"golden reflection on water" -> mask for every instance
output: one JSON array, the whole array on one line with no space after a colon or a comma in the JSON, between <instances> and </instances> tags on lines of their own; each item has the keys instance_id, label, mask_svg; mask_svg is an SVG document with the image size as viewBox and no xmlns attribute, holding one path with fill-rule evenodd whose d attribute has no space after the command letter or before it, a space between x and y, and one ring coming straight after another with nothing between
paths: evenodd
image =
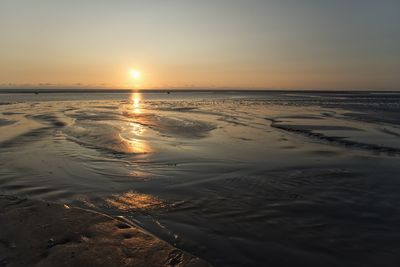
<instances>
[{"instance_id":1,"label":"golden reflection on water","mask_svg":"<svg viewBox=\"0 0 400 267\"><path fill-rule=\"evenodd\" d=\"M137 114L140 113L141 113L141 94L137 92L134 92L133 94L132 92L131 99L133 107L133 112Z\"/></svg>"},{"instance_id":2,"label":"golden reflection on water","mask_svg":"<svg viewBox=\"0 0 400 267\"><path fill-rule=\"evenodd\" d=\"M147 194L143 194L131 191L120 195L114 195L106 200L107 205L111 207L119 209L119 210L127 212L128 211L141 210L145 210L165 207L165 204L160 200L152 196Z\"/></svg>"},{"instance_id":3,"label":"golden reflection on water","mask_svg":"<svg viewBox=\"0 0 400 267\"><path fill-rule=\"evenodd\" d=\"M147 141L145 140L146 136L146 131L147 131L146 127L138 123L131 122L126 133L123 133L124 138L130 146L130 150L134 153L149 153L153 151ZM132 109L129 109L129 112L132 112L132 118L136 115L142 114L142 105L141 101L142 97L140 93L135 92L131 94L131 101Z\"/></svg>"},{"instance_id":4,"label":"golden reflection on water","mask_svg":"<svg viewBox=\"0 0 400 267\"><path fill-rule=\"evenodd\" d=\"M142 153L140 154L148 153L152 152L151 148L146 141L142 139L132 138L128 140L127 140L130 147L130 150L134 153Z\"/></svg>"}]
</instances>

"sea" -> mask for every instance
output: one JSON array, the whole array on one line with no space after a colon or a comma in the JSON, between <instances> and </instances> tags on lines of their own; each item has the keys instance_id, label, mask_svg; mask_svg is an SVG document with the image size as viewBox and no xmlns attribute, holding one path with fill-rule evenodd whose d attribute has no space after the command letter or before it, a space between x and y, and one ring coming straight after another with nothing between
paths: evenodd
<instances>
[{"instance_id":1,"label":"sea","mask_svg":"<svg viewBox=\"0 0 400 267\"><path fill-rule=\"evenodd\" d=\"M0 194L18 196L70 205L128 219L159 238L217 266L400 266L400 92L238 91L182 91L44 90L1 90L0 95Z\"/></svg>"}]
</instances>

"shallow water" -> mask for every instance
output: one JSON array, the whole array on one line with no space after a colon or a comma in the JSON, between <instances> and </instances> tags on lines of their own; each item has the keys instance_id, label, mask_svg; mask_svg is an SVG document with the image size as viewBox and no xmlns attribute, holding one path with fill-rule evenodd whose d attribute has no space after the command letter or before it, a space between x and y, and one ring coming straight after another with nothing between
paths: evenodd
<instances>
[{"instance_id":1,"label":"shallow water","mask_svg":"<svg viewBox=\"0 0 400 267\"><path fill-rule=\"evenodd\" d=\"M0 94L0 193L24 196L75 205L129 218L157 236L218 266L371 266L397 266L400 259L400 231L398 227L400 220L400 93L319 93L249 92L122 93L75 93Z\"/></svg>"}]
</instances>

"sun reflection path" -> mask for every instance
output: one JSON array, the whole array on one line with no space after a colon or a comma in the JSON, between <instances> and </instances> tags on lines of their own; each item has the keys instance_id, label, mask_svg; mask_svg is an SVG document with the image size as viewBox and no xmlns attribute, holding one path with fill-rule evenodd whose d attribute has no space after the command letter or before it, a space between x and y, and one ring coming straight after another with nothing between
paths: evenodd
<instances>
[{"instance_id":1,"label":"sun reflection path","mask_svg":"<svg viewBox=\"0 0 400 267\"><path fill-rule=\"evenodd\" d=\"M141 113L141 94L136 92L132 93L131 97L133 108L133 112L137 114L137 113Z\"/></svg>"},{"instance_id":2,"label":"sun reflection path","mask_svg":"<svg viewBox=\"0 0 400 267\"><path fill-rule=\"evenodd\" d=\"M130 150L134 153L148 153L152 152L152 150L145 138L146 127L138 123L130 122L128 128L121 133L121 137L126 140L130 147ZM128 109L130 113L128 117L134 118L139 115L143 113L141 100L142 98L141 94L137 92L133 92L130 97L131 99L131 107Z\"/></svg>"},{"instance_id":3,"label":"sun reflection path","mask_svg":"<svg viewBox=\"0 0 400 267\"><path fill-rule=\"evenodd\" d=\"M130 150L134 153L146 154L152 152L152 150L145 140L134 138L132 138L128 140L130 148Z\"/></svg>"},{"instance_id":4,"label":"sun reflection path","mask_svg":"<svg viewBox=\"0 0 400 267\"><path fill-rule=\"evenodd\" d=\"M125 212L139 210L146 210L165 207L165 203L162 201L150 195L131 191L118 195L114 195L106 200L107 205L111 207L117 208L117 209Z\"/></svg>"}]
</instances>

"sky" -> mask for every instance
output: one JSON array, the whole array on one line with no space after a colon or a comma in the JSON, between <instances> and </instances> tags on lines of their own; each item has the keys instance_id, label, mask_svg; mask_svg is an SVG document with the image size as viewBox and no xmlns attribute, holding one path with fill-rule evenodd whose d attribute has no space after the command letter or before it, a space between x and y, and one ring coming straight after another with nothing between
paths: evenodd
<instances>
[{"instance_id":1,"label":"sky","mask_svg":"<svg viewBox=\"0 0 400 267\"><path fill-rule=\"evenodd\" d=\"M0 88L194 88L283 89L386 90L400 90L400 0L170 0L6 0L0 0Z\"/></svg>"}]
</instances>

